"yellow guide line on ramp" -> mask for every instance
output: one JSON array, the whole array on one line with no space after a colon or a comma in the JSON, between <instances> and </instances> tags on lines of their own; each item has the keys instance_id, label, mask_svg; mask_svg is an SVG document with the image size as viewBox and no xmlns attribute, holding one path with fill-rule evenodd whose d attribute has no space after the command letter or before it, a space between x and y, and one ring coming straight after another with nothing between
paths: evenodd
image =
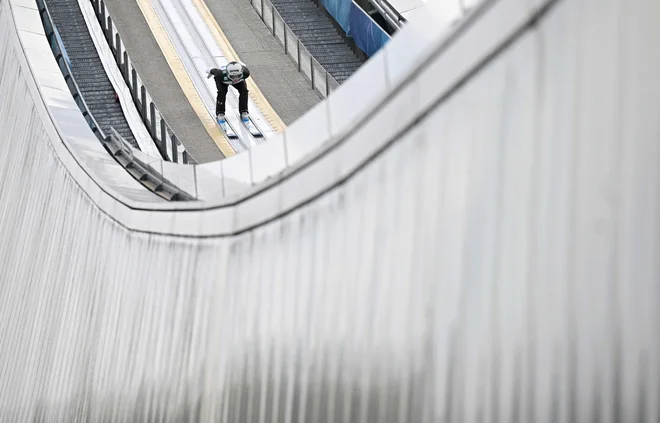
<instances>
[{"instance_id":1,"label":"yellow guide line on ramp","mask_svg":"<svg viewBox=\"0 0 660 423\"><path fill-rule=\"evenodd\" d=\"M214 38L229 61L240 61L239 57L231 45L203 0L192 0L192 1L203 20L206 22ZM250 94L253 101L261 111L264 116L274 130L279 133L283 132L286 127L284 123L272 107L258 87L254 82L252 78L246 80Z\"/></svg>"},{"instance_id":2,"label":"yellow guide line on ramp","mask_svg":"<svg viewBox=\"0 0 660 423\"><path fill-rule=\"evenodd\" d=\"M209 113L202 101L184 66L162 24L150 0L137 0L138 5L142 12L164 56L189 102L211 138L215 143L225 157L230 157L236 153L228 141L224 134L217 125L214 118Z\"/></svg>"}]
</instances>

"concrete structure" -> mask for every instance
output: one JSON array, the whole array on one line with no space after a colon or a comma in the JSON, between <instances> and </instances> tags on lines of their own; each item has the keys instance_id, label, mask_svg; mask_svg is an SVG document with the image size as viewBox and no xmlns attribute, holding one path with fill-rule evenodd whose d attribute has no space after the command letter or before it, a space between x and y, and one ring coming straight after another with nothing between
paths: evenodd
<instances>
[{"instance_id":1,"label":"concrete structure","mask_svg":"<svg viewBox=\"0 0 660 423\"><path fill-rule=\"evenodd\" d=\"M345 84L276 139L217 163L216 174L223 188L230 181L245 181L193 205L164 203L146 192L101 150L65 90L30 0L0 0L0 213L0 421L63 421L382 422L577 421L648 422L660 420L660 351L657 253L660 233L660 120L660 53L655 44L660 7L656 0L492 0L477 9L452 33L436 24L435 9L404 29ZM194 167L202 173L215 165Z\"/></svg>"}]
</instances>

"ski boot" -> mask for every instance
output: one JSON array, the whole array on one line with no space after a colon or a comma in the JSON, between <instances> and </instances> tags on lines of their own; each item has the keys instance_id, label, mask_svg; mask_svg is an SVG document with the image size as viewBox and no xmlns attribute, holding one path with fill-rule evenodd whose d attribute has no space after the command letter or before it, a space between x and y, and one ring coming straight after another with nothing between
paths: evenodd
<instances>
[{"instance_id":1,"label":"ski boot","mask_svg":"<svg viewBox=\"0 0 660 423\"><path fill-rule=\"evenodd\" d=\"M224 125L226 122L225 114L223 113L221 113L217 115L217 121L220 125Z\"/></svg>"},{"instance_id":2,"label":"ski boot","mask_svg":"<svg viewBox=\"0 0 660 423\"><path fill-rule=\"evenodd\" d=\"M241 119L244 124L248 125L250 120L249 117L249 113L246 111L242 112L241 113Z\"/></svg>"}]
</instances>

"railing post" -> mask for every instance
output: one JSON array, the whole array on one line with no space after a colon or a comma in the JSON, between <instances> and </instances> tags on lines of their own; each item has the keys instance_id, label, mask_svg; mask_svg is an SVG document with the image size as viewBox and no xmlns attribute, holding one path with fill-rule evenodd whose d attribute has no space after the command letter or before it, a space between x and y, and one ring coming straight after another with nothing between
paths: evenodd
<instances>
[{"instance_id":1,"label":"railing post","mask_svg":"<svg viewBox=\"0 0 660 423\"><path fill-rule=\"evenodd\" d=\"M172 162L177 163L178 163L178 158L177 143L177 139L175 135L176 134L172 134L171 141L172 158Z\"/></svg>"},{"instance_id":2,"label":"railing post","mask_svg":"<svg viewBox=\"0 0 660 423\"><path fill-rule=\"evenodd\" d=\"M161 153L161 155L166 161L167 159L166 145L167 141L167 131L165 121L161 116L160 126L161 134L160 140L162 140L158 146Z\"/></svg>"},{"instance_id":3,"label":"railing post","mask_svg":"<svg viewBox=\"0 0 660 423\"><path fill-rule=\"evenodd\" d=\"M298 70L300 73L301 69L301 55L300 44L300 40L301 39L297 38L297 58Z\"/></svg>"},{"instance_id":4,"label":"railing post","mask_svg":"<svg viewBox=\"0 0 660 423\"><path fill-rule=\"evenodd\" d=\"M104 0L100 0L100 8L101 22L102 30L104 31L104 35L106 31L106 24L105 5Z\"/></svg>"},{"instance_id":5,"label":"railing post","mask_svg":"<svg viewBox=\"0 0 660 423\"><path fill-rule=\"evenodd\" d=\"M157 138L156 129L156 123L155 108L155 104L152 102L150 102L150 131L153 138Z\"/></svg>"},{"instance_id":6,"label":"railing post","mask_svg":"<svg viewBox=\"0 0 660 423\"><path fill-rule=\"evenodd\" d=\"M310 71L312 88L315 89L315 84L314 69L313 62L314 60L312 55L310 53Z\"/></svg>"},{"instance_id":7,"label":"railing post","mask_svg":"<svg viewBox=\"0 0 660 423\"><path fill-rule=\"evenodd\" d=\"M138 98L137 87L137 77L136 70L132 69L131 75L132 79L132 84L131 88L134 101L136 101L136 103Z\"/></svg>"},{"instance_id":8,"label":"railing post","mask_svg":"<svg viewBox=\"0 0 660 423\"><path fill-rule=\"evenodd\" d=\"M116 53L116 57L117 63L119 66L121 71L121 61L122 57L121 52L121 40L118 32L115 37Z\"/></svg>"},{"instance_id":9,"label":"railing post","mask_svg":"<svg viewBox=\"0 0 660 423\"><path fill-rule=\"evenodd\" d=\"M283 21L284 35L284 45L285 55L288 55L288 45L287 28L286 24Z\"/></svg>"},{"instance_id":10,"label":"railing post","mask_svg":"<svg viewBox=\"0 0 660 423\"><path fill-rule=\"evenodd\" d=\"M141 112L143 120L143 121L146 125L148 122L147 110L146 99L146 89L144 85L143 84L140 88L141 92Z\"/></svg>"},{"instance_id":11,"label":"railing post","mask_svg":"<svg viewBox=\"0 0 660 423\"><path fill-rule=\"evenodd\" d=\"M265 23L264 16L264 12L265 0L261 0L261 16L260 16L263 22L264 21Z\"/></svg>"},{"instance_id":12,"label":"railing post","mask_svg":"<svg viewBox=\"0 0 660 423\"><path fill-rule=\"evenodd\" d=\"M123 65L122 69L125 80L128 85L130 83L129 79L129 68L127 51L124 51L123 56Z\"/></svg>"},{"instance_id":13,"label":"railing post","mask_svg":"<svg viewBox=\"0 0 660 423\"><path fill-rule=\"evenodd\" d=\"M193 172L195 184L195 199L199 198L198 197L198 187L196 171L196 167L197 166L193 165ZM185 159L185 163L187 163L187 156ZM185 154L185 151L184 152Z\"/></svg>"},{"instance_id":14,"label":"railing post","mask_svg":"<svg viewBox=\"0 0 660 423\"><path fill-rule=\"evenodd\" d=\"M326 91L326 98L329 96L330 92L329 81L328 74L327 70L324 69L325 73L325 77Z\"/></svg>"},{"instance_id":15,"label":"railing post","mask_svg":"<svg viewBox=\"0 0 660 423\"><path fill-rule=\"evenodd\" d=\"M109 43L111 48L113 47L112 28L112 19L109 15L107 18L107 29L106 38Z\"/></svg>"},{"instance_id":16,"label":"railing post","mask_svg":"<svg viewBox=\"0 0 660 423\"><path fill-rule=\"evenodd\" d=\"M275 22L275 9L273 4L271 2L271 8L272 22L272 26L273 36L276 37Z\"/></svg>"},{"instance_id":17,"label":"railing post","mask_svg":"<svg viewBox=\"0 0 660 423\"><path fill-rule=\"evenodd\" d=\"M189 162L189 160L187 150L184 150L182 153L182 158L183 164L188 164Z\"/></svg>"}]
</instances>

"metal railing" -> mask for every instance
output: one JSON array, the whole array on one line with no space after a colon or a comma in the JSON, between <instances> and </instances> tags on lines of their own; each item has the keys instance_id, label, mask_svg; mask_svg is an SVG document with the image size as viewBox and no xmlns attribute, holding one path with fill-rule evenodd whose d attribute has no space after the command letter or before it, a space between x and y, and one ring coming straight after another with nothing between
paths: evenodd
<instances>
[{"instance_id":1,"label":"metal railing","mask_svg":"<svg viewBox=\"0 0 660 423\"><path fill-rule=\"evenodd\" d=\"M64 46L44 0L36 0L45 34L57 63L73 98L90 128L109 154L143 185L159 196L171 201L189 201L197 199L197 191L194 196L184 191L163 176L163 160L159 158L153 158L138 150L134 150L117 132L114 128L110 126L110 134L105 134L92 115L84 99L72 73L66 54L66 50ZM160 163L160 169L152 165ZM194 170L195 166L191 166Z\"/></svg>"},{"instance_id":2,"label":"metal railing","mask_svg":"<svg viewBox=\"0 0 660 423\"><path fill-rule=\"evenodd\" d=\"M196 163L183 146L154 103L132 62L110 15L104 0L90 0L99 23L117 64L129 89L135 105L149 133L156 144L163 159L177 163Z\"/></svg>"},{"instance_id":3,"label":"metal railing","mask_svg":"<svg viewBox=\"0 0 660 423\"><path fill-rule=\"evenodd\" d=\"M285 53L292 59L297 66L299 71L310 81L312 88L325 98L340 85L309 52L276 10L273 4L268 0L250 0L253 7L266 25L271 31L273 35L281 44L284 48Z\"/></svg>"},{"instance_id":4,"label":"metal railing","mask_svg":"<svg viewBox=\"0 0 660 423\"><path fill-rule=\"evenodd\" d=\"M148 189L163 198L170 201L192 201L197 199L197 192L193 195L185 191L164 176L163 165L164 161L159 159L155 161L149 156L139 150L133 149L127 141L112 127L110 133L106 140L106 148L111 152L113 156L126 170L130 174L140 183ZM196 166L192 165L193 172L195 172Z\"/></svg>"},{"instance_id":5,"label":"metal railing","mask_svg":"<svg viewBox=\"0 0 660 423\"><path fill-rule=\"evenodd\" d=\"M369 0L369 1L390 25L397 30L401 28L403 24L407 22L405 18L386 0Z\"/></svg>"}]
</instances>

